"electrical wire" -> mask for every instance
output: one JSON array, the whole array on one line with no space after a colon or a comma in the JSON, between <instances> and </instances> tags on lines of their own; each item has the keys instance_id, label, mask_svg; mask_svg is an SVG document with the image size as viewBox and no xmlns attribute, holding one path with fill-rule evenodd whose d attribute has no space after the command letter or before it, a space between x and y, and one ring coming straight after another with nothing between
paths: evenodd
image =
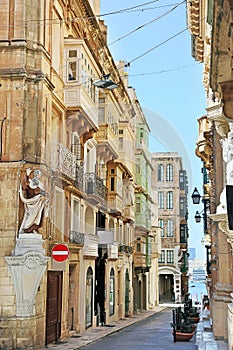
<instances>
[{"instance_id":1,"label":"electrical wire","mask_svg":"<svg viewBox=\"0 0 233 350\"><path fill-rule=\"evenodd\" d=\"M202 64L199 62L196 63L184 66L172 68L170 69L158 71L153 72L149 72L137 74L130 74L127 76L132 77L145 76L150 75L161 74L175 71L184 69L195 66Z\"/></svg>"},{"instance_id":2,"label":"electrical wire","mask_svg":"<svg viewBox=\"0 0 233 350\"><path fill-rule=\"evenodd\" d=\"M168 38L162 42L156 45L150 49L146 51L140 55L136 57L130 61L129 62L130 65L137 60L143 57L149 53L163 45L169 41L180 35L189 29L188 28L187 26L186 28L180 31L172 36ZM122 65L119 69L123 67Z\"/></svg>"},{"instance_id":3,"label":"electrical wire","mask_svg":"<svg viewBox=\"0 0 233 350\"><path fill-rule=\"evenodd\" d=\"M100 17L102 17L106 16L120 13L129 11L143 6L153 3L160 1L158 0L154 0L152 1L151 1L144 3L131 7L127 8L114 11L104 14L100 15Z\"/></svg>"},{"instance_id":4,"label":"electrical wire","mask_svg":"<svg viewBox=\"0 0 233 350\"><path fill-rule=\"evenodd\" d=\"M42 22L42 25L48 25L52 22L59 21L56 23L60 23L62 21L70 21L74 22L78 20L85 20L104 17L111 15L118 14L134 10L140 7L149 5L159 1L161 0L154 0L152 1L146 2L138 5L110 12L98 15L83 17L84 16L80 17L69 18L71 17L63 18L56 18L37 20L39 19L24 21L19 21L18 25L22 25L23 23L28 24L34 22L38 25L38 23ZM0 25L0 28L8 28L14 26L15 26L15 24L13 25ZM8 16L10 12L5 12L5 15ZM144 10L146 9L142 9L140 11Z\"/></svg>"},{"instance_id":5,"label":"electrical wire","mask_svg":"<svg viewBox=\"0 0 233 350\"><path fill-rule=\"evenodd\" d=\"M184 0L177 4L171 9L151 20L150 21L143 24L126 34L117 39L112 42L107 45L110 46L123 39L127 37L141 29L154 22L164 17L172 12L181 5L185 3L187 1L185 0Z\"/></svg>"}]
</instances>

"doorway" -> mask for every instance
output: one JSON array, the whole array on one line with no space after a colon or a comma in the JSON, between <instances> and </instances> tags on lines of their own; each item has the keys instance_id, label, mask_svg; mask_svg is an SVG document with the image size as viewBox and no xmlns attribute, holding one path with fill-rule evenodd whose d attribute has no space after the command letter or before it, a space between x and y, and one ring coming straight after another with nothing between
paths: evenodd
<instances>
[{"instance_id":1,"label":"doorway","mask_svg":"<svg viewBox=\"0 0 233 350\"><path fill-rule=\"evenodd\" d=\"M62 277L63 279L62 271L48 271L47 280L47 294L46 317L46 345L50 343L58 341L61 335L61 321L62 299Z\"/></svg>"}]
</instances>

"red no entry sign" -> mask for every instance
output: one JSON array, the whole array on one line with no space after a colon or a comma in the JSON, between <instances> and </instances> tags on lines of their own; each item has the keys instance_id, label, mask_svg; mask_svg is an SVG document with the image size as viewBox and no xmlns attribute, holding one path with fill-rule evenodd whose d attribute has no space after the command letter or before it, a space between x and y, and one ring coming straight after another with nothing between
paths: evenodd
<instances>
[{"instance_id":1,"label":"red no entry sign","mask_svg":"<svg viewBox=\"0 0 233 350\"><path fill-rule=\"evenodd\" d=\"M54 260L59 262L63 262L64 261L68 258L69 254L69 250L67 246L63 244L56 244L52 249L52 250L51 254Z\"/></svg>"}]
</instances>

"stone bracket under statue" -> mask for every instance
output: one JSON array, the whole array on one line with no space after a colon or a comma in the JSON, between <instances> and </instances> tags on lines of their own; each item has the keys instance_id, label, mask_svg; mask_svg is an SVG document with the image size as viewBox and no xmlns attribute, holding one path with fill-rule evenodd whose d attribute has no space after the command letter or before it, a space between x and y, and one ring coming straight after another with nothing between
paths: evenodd
<instances>
[{"instance_id":1,"label":"stone bracket under statue","mask_svg":"<svg viewBox=\"0 0 233 350\"><path fill-rule=\"evenodd\" d=\"M13 283L16 296L16 316L21 317L28 317L34 315L35 301L37 291L48 262L50 258L46 256L43 247L42 249L43 241L41 234L31 233L33 234L19 234L19 236L16 240L16 246L12 253L12 256L5 257Z\"/></svg>"}]
</instances>

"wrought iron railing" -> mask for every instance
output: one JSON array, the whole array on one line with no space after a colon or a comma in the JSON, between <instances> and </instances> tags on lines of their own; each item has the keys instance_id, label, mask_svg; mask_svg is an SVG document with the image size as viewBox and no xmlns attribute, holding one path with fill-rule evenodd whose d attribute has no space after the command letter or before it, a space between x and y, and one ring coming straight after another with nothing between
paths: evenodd
<instances>
[{"instance_id":1,"label":"wrought iron railing","mask_svg":"<svg viewBox=\"0 0 233 350\"><path fill-rule=\"evenodd\" d=\"M76 165L76 176L74 184L76 188L80 189L82 192L84 189L84 171L83 167L77 164Z\"/></svg>"},{"instance_id":2,"label":"wrought iron railing","mask_svg":"<svg viewBox=\"0 0 233 350\"><path fill-rule=\"evenodd\" d=\"M75 154L74 154L62 144L58 144L57 147L57 161L55 165L57 169L58 170L59 170L66 175L72 178L75 178L76 166L76 158Z\"/></svg>"},{"instance_id":3,"label":"wrought iron railing","mask_svg":"<svg viewBox=\"0 0 233 350\"><path fill-rule=\"evenodd\" d=\"M96 195L100 197L105 200L107 200L107 188L103 183L103 179L102 179L97 175L93 172L90 172L85 174L85 191L87 194Z\"/></svg>"},{"instance_id":4,"label":"wrought iron railing","mask_svg":"<svg viewBox=\"0 0 233 350\"><path fill-rule=\"evenodd\" d=\"M75 231L70 231L69 234L69 239L70 243L73 243L78 244L83 246L84 244L84 233L82 233Z\"/></svg>"}]
</instances>

